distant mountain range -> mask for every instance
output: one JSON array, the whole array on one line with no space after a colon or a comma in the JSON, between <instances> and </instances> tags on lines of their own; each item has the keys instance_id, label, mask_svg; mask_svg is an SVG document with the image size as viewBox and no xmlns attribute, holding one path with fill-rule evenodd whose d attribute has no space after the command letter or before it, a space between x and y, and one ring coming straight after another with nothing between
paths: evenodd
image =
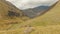
<instances>
[{"instance_id":1,"label":"distant mountain range","mask_svg":"<svg viewBox=\"0 0 60 34\"><path fill-rule=\"evenodd\" d=\"M43 6L39 6L34 8L26 9L19 12L23 12L23 14L31 18L35 17L39 15L49 9L51 6L47 6L41 5ZM5 3L10 6L16 9L17 9L21 10L19 8L15 6L11 3L6 1Z\"/></svg>"},{"instance_id":2,"label":"distant mountain range","mask_svg":"<svg viewBox=\"0 0 60 34\"><path fill-rule=\"evenodd\" d=\"M21 11L24 12L25 15L32 18L38 16L39 15L44 11L45 11L51 7L48 6L41 6L33 8L24 10Z\"/></svg>"}]
</instances>

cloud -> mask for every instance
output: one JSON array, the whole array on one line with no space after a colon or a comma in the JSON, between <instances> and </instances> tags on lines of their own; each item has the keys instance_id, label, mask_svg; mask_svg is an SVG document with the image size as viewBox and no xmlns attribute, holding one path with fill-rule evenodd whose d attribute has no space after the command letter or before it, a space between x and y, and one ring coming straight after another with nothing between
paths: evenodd
<instances>
[{"instance_id":1,"label":"cloud","mask_svg":"<svg viewBox=\"0 0 60 34\"><path fill-rule=\"evenodd\" d=\"M18 8L22 10L30 8L34 8L35 7L44 5L45 6L50 6L57 2L59 0L5 0L10 2Z\"/></svg>"}]
</instances>

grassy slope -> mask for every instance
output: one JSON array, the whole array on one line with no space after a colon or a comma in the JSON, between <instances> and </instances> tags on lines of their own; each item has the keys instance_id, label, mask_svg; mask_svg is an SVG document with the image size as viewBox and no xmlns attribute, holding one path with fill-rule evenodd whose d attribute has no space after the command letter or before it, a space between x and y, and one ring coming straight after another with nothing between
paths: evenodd
<instances>
[{"instance_id":1,"label":"grassy slope","mask_svg":"<svg viewBox=\"0 0 60 34\"><path fill-rule=\"evenodd\" d=\"M56 25L54 24L60 24L60 1L58 4L46 13L43 15L36 18L31 21L32 26L34 24L39 26L40 25L54 25L52 24ZM34 22L34 23L33 24L33 22Z\"/></svg>"},{"instance_id":2,"label":"grassy slope","mask_svg":"<svg viewBox=\"0 0 60 34\"><path fill-rule=\"evenodd\" d=\"M23 24L17 24L17 27L15 30L11 30L5 31L7 30L3 31L0 31L0 34L23 34L23 32L26 27L19 28L18 26L23 25L32 25L35 29L36 30L30 33L33 34L60 34L60 1L56 6L43 15L35 18L22 23ZM15 24L12 28L15 28L16 26ZM17 21L19 20L18 18ZM13 18L13 20L14 20L14 19Z\"/></svg>"}]
</instances>

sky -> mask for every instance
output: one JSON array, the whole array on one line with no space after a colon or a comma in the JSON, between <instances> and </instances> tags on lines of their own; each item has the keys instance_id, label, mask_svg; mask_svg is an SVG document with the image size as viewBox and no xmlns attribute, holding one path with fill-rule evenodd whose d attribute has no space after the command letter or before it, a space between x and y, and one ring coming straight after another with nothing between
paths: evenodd
<instances>
[{"instance_id":1,"label":"sky","mask_svg":"<svg viewBox=\"0 0 60 34\"><path fill-rule=\"evenodd\" d=\"M5 0L10 2L18 8L22 10L30 8L32 8L40 6L44 5L42 6L50 6L57 2L59 0Z\"/></svg>"}]
</instances>

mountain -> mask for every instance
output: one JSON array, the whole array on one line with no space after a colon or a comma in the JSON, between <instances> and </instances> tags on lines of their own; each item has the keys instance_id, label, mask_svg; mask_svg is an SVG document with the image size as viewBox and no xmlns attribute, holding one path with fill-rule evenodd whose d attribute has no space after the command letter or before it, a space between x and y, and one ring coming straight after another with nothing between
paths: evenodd
<instances>
[{"instance_id":1,"label":"mountain","mask_svg":"<svg viewBox=\"0 0 60 34\"><path fill-rule=\"evenodd\" d=\"M29 17L24 16L26 17L15 17L12 19L9 17L5 16L8 12L8 10L10 10L6 4L4 2L0 1L0 17L1 17L0 20L0 34L26 34L25 30L26 31L28 31L27 34L60 34L60 1L51 9L43 15L35 18L34 19L30 19L26 20L25 19ZM4 6L4 10L3 8ZM1 16L2 15L2 18ZM3 16L4 16L4 17L3 18ZM30 30L30 31L29 32L29 30Z\"/></svg>"},{"instance_id":2,"label":"mountain","mask_svg":"<svg viewBox=\"0 0 60 34\"><path fill-rule=\"evenodd\" d=\"M25 15L31 18L37 17L37 16L42 14L42 13L47 11L50 7L48 6L39 6L34 8L23 10L22 11Z\"/></svg>"}]
</instances>

